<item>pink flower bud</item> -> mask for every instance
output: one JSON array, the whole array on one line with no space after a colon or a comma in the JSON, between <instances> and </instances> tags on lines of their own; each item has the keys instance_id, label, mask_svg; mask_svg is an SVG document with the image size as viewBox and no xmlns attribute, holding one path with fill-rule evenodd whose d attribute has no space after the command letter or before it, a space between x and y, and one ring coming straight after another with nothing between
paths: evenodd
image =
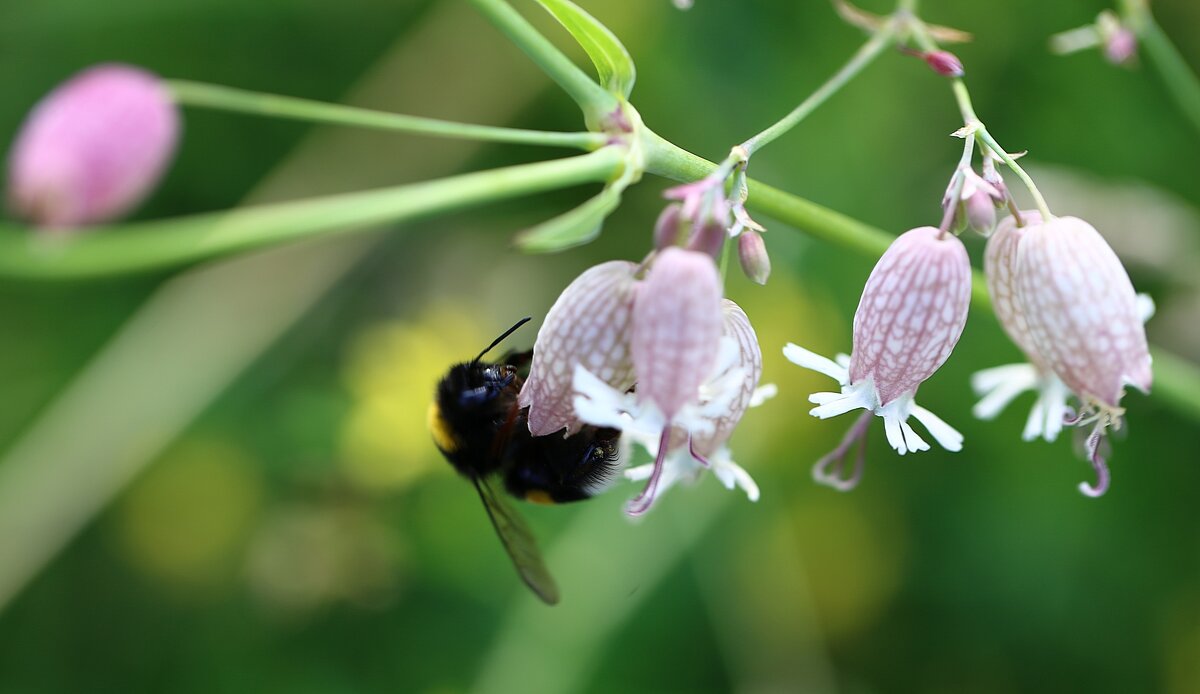
<instances>
[{"instance_id":1,"label":"pink flower bud","mask_svg":"<svg viewBox=\"0 0 1200 694\"><path fill-rule=\"evenodd\" d=\"M1030 226L1018 227L1015 218L1009 217L1000 222L995 232L988 241L984 256L984 270L995 313L1005 332L1039 371L1046 372L1050 370L1040 356L1030 334L1027 320L1018 303L1016 292L1017 251L1021 238L1030 227L1041 224L1041 214L1035 211L1023 211L1021 215L1024 222Z\"/></svg>"},{"instance_id":2,"label":"pink flower bud","mask_svg":"<svg viewBox=\"0 0 1200 694\"><path fill-rule=\"evenodd\" d=\"M1128 65L1136 56L1138 42L1136 36L1128 27L1120 26L1107 35L1104 45L1104 55L1109 62L1115 65Z\"/></svg>"},{"instance_id":3,"label":"pink flower bud","mask_svg":"<svg viewBox=\"0 0 1200 694\"><path fill-rule=\"evenodd\" d=\"M1148 393L1152 383L1151 360L1133 286L1116 254L1093 227L1077 217L1064 217L1026 227L1017 248L1016 303L1027 321L1029 338L1037 352L1058 377L1086 404L1095 403L1117 410L1126 383Z\"/></svg>"},{"instance_id":4,"label":"pink flower bud","mask_svg":"<svg viewBox=\"0 0 1200 694\"><path fill-rule=\"evenodd\" d=\"M961 240L932 227L921 227L902 234L883 255L867 280L854 320L852 354L849 369L852 384L872 379L882 407L904 395L910 395L946 361L961 335L966 320L971 288L969 259Z\"/></svg>"},{"instance_id":5,"label":"pink flower bud","mask_svg":"<svg viewBox=\"0 0 1200 694\"><path fill-rule=\"evenodd\" d=\"M666 206L662 211L656 221L654 231L654 247L658 250L679 245L685 230L685 224L681 214L682 205L678 203L673 203Z\"/></svg>"},{"instance_id":6,"label":"pink flower bud","mask_svg":"<svg viewBox=\"0 0 1200 694\"><path fill-rule=\"evenodd\" d=\"M723 197L717 197L706 207L702 206L694 219L693 230L686 246L687 249L707 254L715 261L721 257L730 224L730 203Z\"/></svg>"},{"instance_id":7,"label":"pink flower bud","mask_svg":"<svg viewBox=\"0 0 1200 694\"><path fill-rule=\"evenodd\" d=\"M589 268L566 288L549 311L537 337L529 377L525 380L519 395L519 406L529 407L528 420L530 432L536 436L547 435L566 428L568 434L577 431L581 424L575 416L572 380L576 365L581 365L601 380L622 392L634 384L629 348L630 329L636 285L634 275L638 266L628 261L611 261Z\"/></svg>"},{"instance_id":8,"label":"pink flower bud","mask_svg":"<svg viewBox=\"0 0 1200 694\"><path fill-rule=\"evenodd\" d=\"M747 230L739 235L739 259L744 272L748 278L760 285L765 285L769 277L771 269L769 256L761 235L753 231Z\"/></svg>"},{"instance_id":9,"label":"pink flower bud","mask_svg":"<svg viewBox=\"0 0 1200 694\"><path fill-rule=\"evenodd\" d=\"M639 400L653 402L668 420L685 404L696 399L701 384L707 379L715 365L722 330L721 283L712 259L705 254L669 247L660 253L638 293L633 312L631 345Z\"/></svg>"},{"instance_id":10,"label":"pink flower bud","mask_svg":"<svg viewBox=\"0 0 1200 694\"><path fill-rule=\"evenodd\" d=\"M70 227L105 221L127 212L147 195L160 178L175 149L179 128L179 116L166 88L156 76L132 66L109 64L91 68L79 73L45 97L28 116L16 140L9 163L9 200L14 211L31 221L45 227Z\"/></svg>"},{"instance_id":11,"label":"pink flower bud","mask_svg":"<svg viewBox=\"0 0 1200 694\"><path fill-rule=\"evenodd\" d=\"M997 213L995 203L992 197L981 189L976 191L962 203L968 228L985 237L990 236L996 228L997 220Z\"/></svg>"},{"instance_id":12,"label":"pink flower bud","mask_svg":"<svg viewBox=\"0 0 1200 694\"><path fill-rule=\"evenodd\" d=\"M919 54L935 72L945 77L954 78L962 77L964 74L963 66L959 58L949 51L939 50Z\"/></svg>"}]
</instances>

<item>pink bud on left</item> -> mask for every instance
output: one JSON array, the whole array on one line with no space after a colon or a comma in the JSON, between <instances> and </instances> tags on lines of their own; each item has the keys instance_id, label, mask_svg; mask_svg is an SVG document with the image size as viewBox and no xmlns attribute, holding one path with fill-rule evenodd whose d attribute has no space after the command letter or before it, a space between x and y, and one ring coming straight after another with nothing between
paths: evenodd
<instances>
[{"instance_id":1,"label":"pink bud on left","mask_svg":"<svg viewBox=\"0 0 1200 694\"><path fill-rule=\"evenodd\" d=\"M639 290L633 313L631 344L632 358L637 378L637 393L640 401L654 403L668 421L687 403L695 399L700 388L715 367L723 325L721 282L715 265L707 254L675 248L668 248L661 252Z\"/></svg>"},{"instance_id":2,"label":"pink bud on left","mask_svg":"<svg viewBox=\"0 0 1200 694\"><path fill-rule=\"evenodd\" d=\"M68 80L40 101L25 121L13 147L9 163L9 203L16 213L43 227L72 227L105 221L122 215L140 202L158 182L175 149L180 126L178 113L166 87L157 76L135 67L118 64L104 64L87 69Z\"/></svg>"}]
</instances>

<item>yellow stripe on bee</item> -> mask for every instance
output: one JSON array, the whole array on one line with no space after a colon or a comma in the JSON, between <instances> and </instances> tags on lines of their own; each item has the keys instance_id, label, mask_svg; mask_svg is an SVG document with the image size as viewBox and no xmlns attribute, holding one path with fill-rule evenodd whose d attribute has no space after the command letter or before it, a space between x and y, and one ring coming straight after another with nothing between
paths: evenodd
<instances>
[{"instance_id":1,"label":"yellow stripe on bee","mask_svg":"<svg viewBox=\"0 0 1200 694\"><path fill-rule=\"evenodd\" d=\"M550 495L545 490L531 490L525 494L525 500L529 502L544 505L553 505L556 503Z\"/></svg>"},{"instance_id":2,"label":"yellow stripe on bee","mask_svg":"<svg viewBox=\"0 0 1200 694\"><path fill-rule=\"evenodd\" d=\"M427 423L436 446L445 453L454 453L459 449L460 443L441 413L436 401L430 403L427 413Z\"/></svg>"}]
</instances>

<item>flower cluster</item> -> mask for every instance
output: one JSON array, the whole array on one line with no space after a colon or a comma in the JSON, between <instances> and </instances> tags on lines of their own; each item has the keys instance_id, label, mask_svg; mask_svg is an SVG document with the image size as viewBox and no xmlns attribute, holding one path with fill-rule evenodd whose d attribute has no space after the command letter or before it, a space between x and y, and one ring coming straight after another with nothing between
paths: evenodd
<instances>
[{"instance_id":1,"label":"flower cluster","mask_svg":"<svg viewBox=\"0 0 1200 694\"><path fill-rule=\"evenodd\" d=\"M841 391L813 393L811 415L824 419L858 409L865 410L836 449L817 463L812 474L816 480L843 491L855 487L861 476L870 415L883 417L888 443L901 455L930 448L907 422L914 417L945 450L960 451L964 437L913 399L919 386L945 362L963 332L971 289L970 265L962 242L948 231L971 229L988 238L984 261L988 287L1000 323L1029 361L975 373L971 384L982 398L973 411L981 419L992 419L1019 394L1033 389L1038 395L1022 438L1054 440L1065 426L1092 427L1084 438L1085 451L1096 472L1097 482L1079 485L1084 495L1100 496L1108 489L1109 474L1101 447L1107 430L1121 427L1124 411L1120 404L1126 385L1148 392L1153 378L1143 323L1152 311L1152 302L1138 298L1117 256L1093 227L1079 219L1016 211L1010 193L995 168L996 154L984 146L981 176L970 167L980 126L977 122L955 133L965 139L964 153L943 199L944 215L940 228L924 227L904 233L884 253L868 279L855 315L852 354L831 360L789 343L783 353L793 363L836 379ZM847 470L847 455L861 441L854 468ZM998 210L1010 208L1014 214L997 222Z\"/></svg>"},{"instance_id":2,"label":"flower cluster","mask_svg":"<svg viewBox=\"0 0 1200 694\"><path fill-rule=\"evenodd\" d=\"M572 433L585 424L620 429L627 454L636 443L655 457L652 464L625 471L628 479L647 481L644 489L626 508L634 516L647 512L662 492L680 480L694 480L707 468L727 487L740 486L753 501L760 492L750 476L734 462L726 444L746 409L760 401L761 352L746 313L722 295L720 277L708 253L671 246L655 253L647 269L619 260L590 268L566 288L552 308L538 334L530 374L519 395L520 405L529 407L529 431L537 436Z\"/></svg>"}]
</instances>

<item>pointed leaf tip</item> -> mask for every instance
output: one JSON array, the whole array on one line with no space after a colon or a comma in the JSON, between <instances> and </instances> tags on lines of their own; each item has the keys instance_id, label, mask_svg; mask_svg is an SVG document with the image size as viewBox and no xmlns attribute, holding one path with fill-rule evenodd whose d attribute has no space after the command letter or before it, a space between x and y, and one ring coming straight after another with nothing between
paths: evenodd
<instances>
[{"instance_id":1,"label":"pointed leaf tip","mask_svg":"<svg viewBox=\"0 0 1200 694\"><path fill-rule=\"evenodd\" d=\"M569 0L536 0L568 30L595 64L601 85L624 98L628 99L636 79L636 70L630 54L613 32L580 7Z\"/></svg>"}]
</instances>

